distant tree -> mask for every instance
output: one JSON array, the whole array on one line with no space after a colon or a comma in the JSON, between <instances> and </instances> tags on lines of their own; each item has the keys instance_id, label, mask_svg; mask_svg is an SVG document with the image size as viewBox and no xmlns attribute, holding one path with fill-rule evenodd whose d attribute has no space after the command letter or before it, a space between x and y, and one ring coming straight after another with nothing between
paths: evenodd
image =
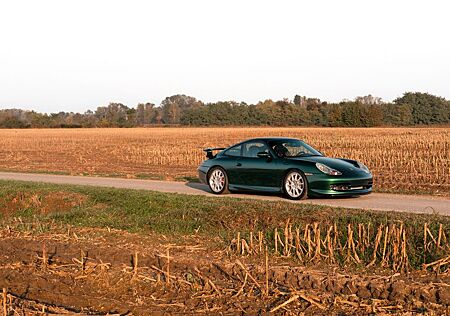
<instances>
[{"instance_id":1,"label":"distant tree","mask_svg":"<svg viewBox=\"0 0 450 316\"><path fill-rule=\"evenodd\" d=\"M30 126L26 124L17 117L13 116L7 116L0 119L0 128L25 128Z\"/></svg>"},{"instance_id":2,"label":"distant tree","mask_svg":"<svg viewBox=\"0 0 450 316\"><path fill-rule=\"evenodd\" d=\"M155 123L156 118L157 114L157 110L155 109L155 105L151 103L147 103L143 104L141 103L137 105L136 112L136 125L139 126L149 125L150 124Z\"/></svg>"},{"instance_id":3,"label":"distant tree","mask_svg":"<svg viewBox=\"0 0 450 316\"><path fill-rule=\"evenodd\" d=\"M410 104L400 104L388 103L383 106L384 116L384 123L391 125L398 126L405 126L412 125L413 123L412 110Z\"/></svg>"},{"instance_id":4,"label":"distant tree","mask_svg":"<svg viewBox=\"0 0 450 316\"><path fill-rule=\"evenodd\" d=\"M107 108L107 119L111 124L112 126L119 127L123 127L125 126L128 119L128 113L127 113L129 109L128 107L120 103L110 103Z\"/></svg>"},{"instance_id":5,"label":"distant tree","mask_svg":"<svg viewBox=\"0 0 450 316\"><path fill-rule=\"evenodd\" d=\"M82 122L82 126L87 128L96 127L97 125L97 120L93 111L89 110L87 110L83 115Z\"/></svg>"},{"instance_id":6,"label":"distant tree","mask_svg":"<svg viewBox=\"0 0 450 316\"><path fill-rule=\"evenodd\" d=\"M211 123L215 125L238 125L240 120L239 111L234 111L238 105L237 103L228 101L224 102L211 103L207 105L208 109L208 117Z\"/></svg>"},{"instance_id":7,"label":"distant tree","mask_svg":"<svg viewBox=\"0 0 450 316\"><path fill-rule=\"evenodd\" d=\"M186 110L180 120L180 123L184 125L203 126L207 126L212 124L211 119L208 108L205 106L206 107L197 108L193 108Z\"/></svg>"},{"instance_id":8,"label":"distant tree","mask_svg":"<svg viewBox=\"0 0 450 316\"><path fill-rule=\"evenodd\" d=\"M181 124L190 125L261 125L264 120L264 116L261 112L257 111L254 105L248 105L244 103L239 103L232 101L220 101L222 102L210 103L203 106L189 109L184 112L180 122Z\"/></svg>"},{"instance_id":9,"label":"distant tree","mask_svg":"<svg viewBox=\"0 0 450 316\"><path fill-rule=\"evenodd\" d=\"M319 110L322 105L320 99L316 98L307 98L305 101L306 108L308 111L315 110Z\"/></svg>"},{"instance_id":10,"label":"distant tree","mask_svg":"<svg viewBox=\"0 0 450 316\"><path fill-rule=\"evenodd\" d=\"M180 123L181 115L182 117L183 112L189 109L201 106L203 103L197 100L193 97L178 94L168 97L162 101L161 105L162 113L162 118L165 123L170 124L176 124Z\"/></svg>"},{"instance_id":11,"label":"distant tree","mask_svg":"<svg viewBox=\"0 0 450 316\"><path fill-rule=\"evenodd\" d=\"M292 126L307 125L309 117L307 111L302 107L295 106L294 104L289 102L288 100L284 99L285 100L275 102L275 106L272 112L273 117L269 117L270 121L270 125L279 126Z\"/></svg>"},{"instance_id":12,"label":"distant tree","mask_svg":"<svg viewBox=\"0 0 450 316\"><path fill-rule=\"evenodd\" d=\"M260 123L263 125L277 125L276 121L277 122L282 121L282 114L278 109L277 105L276 104L273 100L269 99L266 100L261 102L261 101L256 104L256 110L261 113L263 114L264 120Z\"/></svg>"},{"instance_id":13,"label":"distant tree","mask_svg":"<svg viewBox=\"0 0 450 316\"><path fill-rule=\"evenodd\" d=\"M317 110L312 110L308 111L309 116L309 120L308 121L309 125L320 126L325 126L327 122L325 116L323 112L316 109Z\"/></svg>"},{"instance_id":14,"label":"distant tree","mask_svg":"<svg viewBox=\"0 0 450 316\"><path fill-rule=\"evenodd\" d=\"M355 101L364 105L379 105L383 103L382 98L373 96L370 94L366 96L360 96L355 99Z\"/></svg>"},{"instance_id":15,"label":"distant tree","mask_svg":"<svg viewBox=\"0 0 450 316\"><path fill-rule=\"evenodd\" d=\"M141 103L137 105L136 112L136 125L138 126L142 126L146 124L145 119L145 113L144 104Z\"/></svg>"},{"instance_id":16,"label":"distant tree","mask_svg":"<svg viewBox=\"0 0 450 316\"><path fill-rule=\"evenodd\" d=\"M298 95L295 95L293 102L294 104L298 106L302 106L304 105L306 101L306 97Z\"/></svg>"},{"instance_id":17,"label":"distant tree","mask_svg":"<svg viewBox=\"0 0 450 316\"><path fill-rule=\"evenodd\" d=\"M384 118L384 114L382 106L378 104L372 104L366 106L367 115L366 118L365 126L371 127L375 126L379 126L383 124Z\"/></svg>"},{"instance_id":18,"label":"distant tree","mask_svg":"<svg viewBox=\"0 0 450 316\"><path fill-rule=\"evenodd\" d=\"M359 102L353 101L348 101L346 102L341 102L340 105L342 110L341 115L342 124L345 126L365 127L378 126L382 124L384 115L381 105L371 104L373 105L366 105Z\"/></svg>"},{"instance_id":19,"label":"distant tree","mask_svg":"<svg viewBox=\"0 0 450 316\"><path fill-rule=\"evenodd\" d=\"M366 117L367 113L364 110L364 108L362 104L355 102L343 102L341 103L342 109L342 121L343 125L348 126L367 126L365 125Z\"/></svg>"},{"instance_id":20,"label":"distant tree","mask_svg":"<svg viewBox=\"0 0 450 316\"><path fill-rule=\"evenodd\" d=\"M136 112L137 112L135 108L128 108L126 111L126 118L125 123L121 126L124 127L136 127Z\"/></svg>"},{"instance_id":21,"label":"distant tree","mask_svg":"<svg viewBox=\"0 0 450 316\"><path fill-rule=\"evenodd\" d=\"M48 127L52 124L51 123L49 116L47 114L43 114L35 112L36 111L31 111L30 114L30 127L37 128L43 128Z\"/></svg>"},{"instance_id":22,"label":"distant tree","mask_svg":"<svg viewBox=\"0 0 450 316\"><path fill-rule=\"evenodd\" d=\"M398 105L409 105L411 108L412 119L414 124L427 124L450 123L450 106L448 101L441 97L435 96L427 93L411 92L407 92L401 97L394 100L394 103Z\"/></svg>"},{"instance_id":23,"label":"distant tree","mask_svg":"<svg viewBox=\"0 0 450 316\"><path fill-rule=\"evenodd\" d=\"M328 110L327 116L328 126L335 127L343 126L342 118L343 106L340 104L330 104Z\"/></svg>"},{"instance_id":24,"label":"distant tree","mask_svg":"<svg viewBox=\"0 0 450 316\"><path fill-rule=\"evenodd\" d=\"M424 124L450 124L450 101L427 93L409 92L391 103L384 103L380 98L370 95L358 97L353 101L345 100L337 104L329 104L317 98L307 98L296 94L293 101L286 99L277 101L267 100L252 104L240 103L233 101L222 101L204 104L193 97L179 94L165 98L158 107L151 103L140 103L134 109L120 103L111 103L106 106L99 106L94 112L89 110L84 113L64 112L47 114L17 109L10 109L0 110L0 128L20 128L33 127L40 128L49 127L53 128L64 127L123 127L146 126L153 124L216 125L238 125L301 126L305 125L326 126L376 126L385 125L402 126Z\"/></svg>"},{"instance_id":25,"label":"distant tree","mask_svg":"<svg viewBox=\"0 0 450 316\"><path fill-rule=\"evenodd\" d=\"M129 126L129 115L130 115L129 111L130 109L126 106L120 103L111 103L106 107L101 106L96 109L95 115L98 120L100 127L124 127Z\"/></svg>"}]
</instances>

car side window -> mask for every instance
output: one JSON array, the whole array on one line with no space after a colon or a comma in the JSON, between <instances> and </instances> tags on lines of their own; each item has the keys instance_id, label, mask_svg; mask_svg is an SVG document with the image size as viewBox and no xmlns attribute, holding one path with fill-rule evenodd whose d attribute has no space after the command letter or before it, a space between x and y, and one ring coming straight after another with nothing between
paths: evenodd
<instances>
[{"instance_id":1,"label":"car side window","mask_svg":"<svg viewBox=\"0 0 450 316\"><path fill-rule=\"evenodd\" d=\"M225 155L235 157L240 157L241 155L242 144L237 146L231 147L231 148L225 151Z\"/></svg>"},{"instance_id":2,"label":"car side window","mask_svg":"<svg viewBox=\"0 0 450 316\"><path fill-rule=\"evenodd\" d=\"M243 152L243 156L249 158L258 158L257 154L260 152L265 152L269 153L269 150L267 146L264 142L258 141L254 141L256 142L249 142L244 144Z\"/></svg>"}]
</instances>

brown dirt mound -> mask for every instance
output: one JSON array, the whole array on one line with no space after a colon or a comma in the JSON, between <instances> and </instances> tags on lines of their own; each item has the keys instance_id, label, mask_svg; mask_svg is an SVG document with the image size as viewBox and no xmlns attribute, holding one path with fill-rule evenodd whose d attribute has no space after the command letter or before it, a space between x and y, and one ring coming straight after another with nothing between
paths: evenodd
<instances>
[{"instance_id":1,"label":"brown dirt mound","mask_svg":"<svg viewBox=\"0 0 450 316\"><path fill-rule=\"evenodd\" d=\"M56 191L58 192L33 193L27 192L7 196L2 200L0 206L0 213L7 216L13 214L18 211L32 209L37 213L42 214L46 214L54 212L66 212L77 206L83 205L88 199L88 197L82 194L71 192Z\"/></svg>"}]
</instances>

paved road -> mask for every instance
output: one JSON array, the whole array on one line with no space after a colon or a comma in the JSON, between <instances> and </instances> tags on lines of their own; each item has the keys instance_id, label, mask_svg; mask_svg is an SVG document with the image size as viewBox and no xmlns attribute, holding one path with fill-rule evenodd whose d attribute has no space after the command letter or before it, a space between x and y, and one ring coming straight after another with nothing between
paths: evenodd
<instances>
[{"instance_id":1,"label":"paved road","mask_svg":"<svg viewBox=\"0 0 450 316\"><path fill-rule=\"evenodd\" d=\"M190 183L167 181L143 180L115 178L93 177L38 174L14 173L0 172L0 179L41 182L60 184L70 184L109 187L148 190L164 192L198 195L217 196L212 194L207 186L199 183ZM290 201L296 203L307 203L348 208L356 208L389 211L401 211L419 213L438 213L444 215L450 215L450 199L439 197L389 194L374 193L370 195L354 198L344 198L310 199L303 201ZM228 197L247 198L265 200L289 201L279 196L250 194L229 194Z\"/></svg>"}]
</instances>

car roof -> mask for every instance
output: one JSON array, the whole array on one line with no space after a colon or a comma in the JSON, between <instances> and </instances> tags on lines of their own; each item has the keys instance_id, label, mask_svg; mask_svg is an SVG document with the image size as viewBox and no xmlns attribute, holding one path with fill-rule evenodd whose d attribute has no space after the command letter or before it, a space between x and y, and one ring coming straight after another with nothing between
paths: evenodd
<instances>
[{"instance_id":1,"label":"car roof","mask_svg":"<svg viewBox=\"0 0 450 316\"><path fill-rule=\"evenodd\" d=\"M233 147L238 146L245 143L253 141L266 141L264 142L271 141L287 141L298 140L300 139L285 137L259 137L257 138L253 138L242 141L238 143L236 143L228 147L227 147L225 151Z\"/></svg>"},{"instance_id":2,"label":"car roof","mask_svg":"<svg viewBox=\"0 0 450 316\"><path fill-rule=\"evenodd\" d=\"M281 141L286 141L299 140L299 139L287 137L261 137L257 138L254 138L243 141L244 142L259 140L266 141L276 140Z\"/></svg>"}]
</instances>

